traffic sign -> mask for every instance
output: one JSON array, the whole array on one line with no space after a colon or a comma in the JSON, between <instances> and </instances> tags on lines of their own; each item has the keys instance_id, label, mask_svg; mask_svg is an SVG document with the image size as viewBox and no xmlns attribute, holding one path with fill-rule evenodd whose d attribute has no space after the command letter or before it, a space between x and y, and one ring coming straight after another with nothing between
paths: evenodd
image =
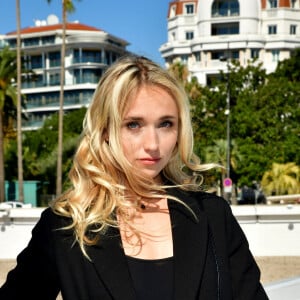
<instances>
[{"instance_id":1,"label":"traffic sign","mask_svg":"<svg viewBox=\"0 0 300 300\"><path fill-rule=\"evenodd\" d=\"M225 178L223 182L223 186L226 187L231 187L232 185L232 180L229 178Z\"/></svg>"}]
</instances>

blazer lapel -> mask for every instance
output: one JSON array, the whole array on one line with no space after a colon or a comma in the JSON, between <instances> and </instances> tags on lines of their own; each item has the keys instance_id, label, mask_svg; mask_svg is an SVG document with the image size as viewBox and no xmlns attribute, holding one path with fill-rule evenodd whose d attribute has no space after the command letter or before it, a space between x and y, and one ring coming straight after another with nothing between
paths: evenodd
<instances>
[{"instance_id":1,"label":"blazer lapel","mask_svg":"<svg viewBox=\"0 0 300 300\"><path fill-rule=\"evenodd\" d=\"M205 266L208 238L208 222L206 217L200 209L196 199L192 198L189 194L177 189L171 189L170 194L178 198L190 207L195 214L198 220L181 204L169 199L169 204L172 226L173 237L174 259L175 264L174 267L175 272L174 279L174 300L191 299L196 299L201 283L202 274Z\"/></svg>"},{"instance_id":2,"label":"blazer lapel","mask_svg":"<svg viewBox=\"0 0 300 300\"><path fill-rule=\"evenodd\" d=\"M118 229L110 228L108 231L106 236L101 239L97 245L90 247L89 251L88 253L101 280L107 288L113 299L118 300L131 300L136 298L132 281L130 275L125 255L123 250L121 246L121 241Z\"/></svg>"},{"instance_id":3,"label":"blazer lapel","mask_svg":"<svg viewBox=\"0 0 300 300\"><path fill-rule=\"evenodd\" d=\"M190 196L189 194L174 188L170 190L170 194L180 199L192 209L198 220L183 205L172 200L168 202L170 211L170 215L172 226L174 257L174 300L191 299L195 299L201 284L201 279L205 264L208 238L208 225L207 218L200 209L196 199ZM121 246L121 239L118 229L110 228L107 234L101 239L97 245L88 248L88 253L94 265L96 271L100 279L106 286L113 299L118 300L129 300L136 299L133 283L131 279L125 254Z\"/></svg>"}]
</instances>

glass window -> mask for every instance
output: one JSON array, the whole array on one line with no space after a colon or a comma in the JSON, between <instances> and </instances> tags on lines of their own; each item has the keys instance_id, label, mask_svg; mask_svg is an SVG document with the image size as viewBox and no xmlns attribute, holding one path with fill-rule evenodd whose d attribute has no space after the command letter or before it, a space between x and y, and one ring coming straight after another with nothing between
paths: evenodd
<instances>
[{"instance_id":1,"label":"glass window","mask_svg":"<svg viewBox=\"0 0 300 300\"><path fill-rule=\"evenodd\" d=\"M271 35L277 34L277 26L275 25L269 25L268 28L268 34Z\"/></svg>"},{"instance_id":2,"label":"glass window","mask_svg":"<svg viewBox=\"0 0 300 300\"><path fill-rule=\"evenodd\" d=\"M214 17L221 17L234 16L238 16L240 12L239 4L238 0L215 0L212 5L212 9L211 16Z\"/></svg>"},{"instance_id":3,"label":"glass window","mask_svg":"<svg viewBox=\"0 0 300 300\"><path fill-rule=\"evenodd\" d=\"M292 7L290 8L299 8L299 0L292 0L289 2L291 2L290 6Z\"/></svg>"},{"instance_id":4,"label":"glass window","mask_svg":"<svg viewBox=\"0 0 300 300\"><path fill-rule=\"evenodd\" d=\"M211 56L213 60L220 60L220 59L225 57L224 52L225 51L212 51Z\"/></svg>"},{"instance_id":5,"label":"glass window","mask_svg":"<svg viewBox=\"0 0 300 300\"><path fill-rule=\"evenodd\" d=\"M55 36L45 36L41 38L42 40L42 44L45 45L50 44L54 44L55 42Z\"/></svg>"},{"instance_id":6,"label":"glass window","mask_svg":"<svg viewBox=\"0 0 300 300\"><path fill-rule=\"evenodd\" d=\"M194 36L194 32L190 31L192 32L186 32L186 40L193 40Z\"/></svg>"},{"instance_id":7,"label":"glass window","mask_svg":"<svg viewBox=\"0 0 300 300\"><path fill-rule=\"evenodd\" d=\"M236 50L231 52L231 56L229 56L233 59L239 59L239 52L240 51Z\"/></svg>"},{"instance_id":8,"label":"glass window","mask_svg":"<svg viewBox=\"0 0 300 300\"><path fill-rule=\"evenodd\" d=\"M185 10L186 14L194 14L194 4L186 4L185 6Z\"/></svg>"},{"instance_id":9,"label":"glass window","mask_svg":"<svg viewBox=\"0 0 300 300\"><path fill-rule=\"evenodd\" d=\"M280 54L279 50L276 49L271 51L272 55L272 61L274 62L278 62L279 60L279 54Z\"/></svg>"},{"instance_id":10,"label":"glass window","mask_svg":"<svg viewBox=\"0 0 300 300\"><path fill-rule=\"evenodd\" d=\"M251 49L251 57L252 59L259 58L259 49Z\"/></svg>"},{"instance_id":11,"label":"glass window","mask_svg":"<svg viewBox=\"0 0 300 300\"><path fill-rule=\"evenodd\" d=\"M188 55L181 55L181 61L183 64L187 64L188 60Z\"/></svg>"},{"instance_id":12,"label":"glass window","mask_svg":"<svg viewBox=\"0 0 300 300\"><path fill-rule=\"evenodd\" d=\"M296 34L296 30L297 26L295 25L290 25L290 33L291 35L295 35Z\"/></svg>"},{"instance_id":13,"label":"glass window","mask_svg":"<svg viewBox=\"0 0 300 300\"><path fill-rule=\"evenodd\" d=\"M60 74L58 73L53 73L55 74L50 74L50 85L52 86L56 85L60 85Z\"/></svg>"},{"instance_id":14,"label":"glass window","mask_svg":"<svg viewBox=\"0 0 300 300\"><path fill-rule=\"evenodd\" d=\"M23 42L25 47L30 46L35 46L39 45L39 38L26 38L28 39L24 39Z\"/></svg>"},{"instance_id":15,"label":"glass window","mask_svg":"<svg viewBox=\"0 0 300 300\"><path fill-rule=\"evenodd\" d=\"M100 51L86 50L82 50L82 58L81 62L83 63L90 62L97 63L101 63L101 53Z\"/></svg>"},{"instance_id":16,"label":"glass window","mask_svg":"<svg viewBox=\"0 0 300 300\"><path fill-rule=\"evenodd\" d=\"M277 0L269 0L269 4L270 8L277 8L278 7L278 3Z\"/></svg>"},{"instance_id":17,"label":"glass window","mask_svg":"<svg viewBox=\"0 0 300 300\"><path fill-rule=\"evenodd\" d=\"M51 52L49 53L50 67L56 67L61 65L61 56L60 52Z\"/></svg>"},{"instance_id":18,"label":"glass window","mask_svg":"<svg viewBox=\"0 0 300 300\"><path fill-rule=\"evenodd\" d=\"M32 69L36 69L43 68L43 62L42 55L34 55L36 56L31 56L30 61L31 59L31 67Z\"/></svg>"},{"instance_id":19,"label":"glass window","mask_svg":"<svg viewBox=\"0 0 300 300\"><path fill-rule=\"evenodd\" d=\"M200 62L201 60L201 54L198 50L197 52L194 52L194 54L196 62Z\"/></svg>"},{"instance_id":20,"label":"glass window","mask_svg":"<svg viewBox=\"0 0 300 300\"><path fill-rule=\"evenodd\" d=\"M171 18L175 17L176 13L176 5L172 5L170 11L170 18Z\"/></svg>"},{"instance_id":21,"label":"glass window","mask_svg":"<svg viewBox=\"0 0 300 300\"><path fill-rule=\"evenodd\" d=\"M80 63L80 50L78 49L74 49L73 54L73 63Z\"/></svg>"},{"instance_id":22,"label":"glass window","mask_svg":"<svg viewBox=\"0 0 300 300\"><path fill-rule=\"evenodd\" d=\"M239 23L237 22L233 22L235 23L222 23L212 24L211 31L211 35L226 35L235 34L239 34Z\"/></svg>"},{"instance_id":23,"label":"glass window","mask_svg":"<svg viewBox=\"0 0 300 300\"><path fill-rule=\"evenodd\" d=\"M10 39L8 40L7 41L7 42L9 46L9 47L14 48L15 48L17 43L16 39Z\"/></svg>"}]
</instances>

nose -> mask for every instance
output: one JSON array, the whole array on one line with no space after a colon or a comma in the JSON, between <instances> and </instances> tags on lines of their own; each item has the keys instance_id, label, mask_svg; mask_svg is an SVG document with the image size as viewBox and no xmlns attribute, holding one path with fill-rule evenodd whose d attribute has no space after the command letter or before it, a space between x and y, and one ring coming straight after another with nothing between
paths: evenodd
<instances>
[{"instance_id":1,"label":"nose","mask_svg":"<svg viewBox=\"0 0 300 300\"><path fill-rule=\"evenodd\" d=\"M144 137L144 147L145 151L157 151L159 147L159 136L157 130L154 128L148 128Z\"/></svg>"}]
</instances>

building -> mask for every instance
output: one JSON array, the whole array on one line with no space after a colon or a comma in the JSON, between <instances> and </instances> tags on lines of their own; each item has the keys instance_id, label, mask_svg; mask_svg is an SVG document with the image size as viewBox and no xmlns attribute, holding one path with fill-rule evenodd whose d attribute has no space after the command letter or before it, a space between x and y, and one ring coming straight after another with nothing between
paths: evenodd
<instances>
[{"instance_id":1,"label":"building","mask_svg":"<svg viewBox=\"0 0 300 300\"><path fill-rule=\"evenodd\" d=\"M168 65L178 60L187 65L192 75L197 77L201 84L209 84L211 78L216 76L220 70L226 71L227 67L225 60L238 59L243 67L249 60L256 59L263 64L263 68L269 73L275 70L278 62L290 57L291 51L300 46L300 0L178 0L170 2L168 13L168 41L160 47L160 52Z\"/></svg>"},{"instance_id":2,"label":"building","mask_svg":"<svg viewBox=\"0 0 300 300\"><path fill-rule=\"evenodd\" d=\"M34 71L34 76L22 76L22 94L26 95L26 114L29 120L24 120L22 126L23 130L31 130L41 127L45 119L59 110L60 77L61 61L62 30L62 26L55 15L51 15L44 21L36 21L35 26L21 29L21 47L26 69ZM105 69L119 57L127 53L126 47L129 43L120 38L114 36L102 30L76 22L67 24L66 29L65 83L64 94L64 111L68 111L80 108L84 106L88 106L100 77ZM12 32L2 36L2 43L8 44L13 50L16 46L16 32Z\"/></svg>"}]
</instances>

